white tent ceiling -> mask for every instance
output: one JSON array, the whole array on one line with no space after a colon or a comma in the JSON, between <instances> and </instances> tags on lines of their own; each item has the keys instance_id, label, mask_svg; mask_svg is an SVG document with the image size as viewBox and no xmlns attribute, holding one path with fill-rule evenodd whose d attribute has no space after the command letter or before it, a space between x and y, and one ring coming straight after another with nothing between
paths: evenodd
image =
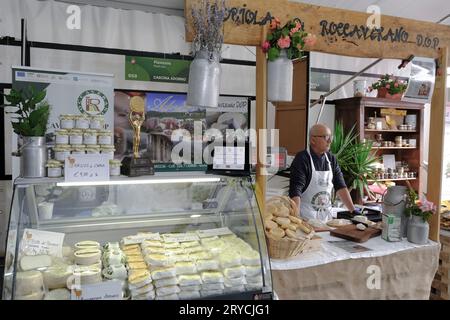
<instances>
[{"instance_id":1,"label":"white tent ceiling","mask_svg":"<svg viewBox=\"0 0 450 320\"><path fill-rule=\"evenodd\" d=\"M300 2L323 6L339 8L365 12L369 5L379 5L382 14L432 22L436 22L450 14L450 0L434 0L420 1L416 0L412 1L408 0L289 0L293 2ZM107 0L56 0L63 2L85 4L125 9L132 9L153 12L157 12L182 16L184 8L184 0ZM449 17L442 22L450 26L450 19ZM274 2L277 0L269 0L268 1Z\"/></svg>"}]
</instances>

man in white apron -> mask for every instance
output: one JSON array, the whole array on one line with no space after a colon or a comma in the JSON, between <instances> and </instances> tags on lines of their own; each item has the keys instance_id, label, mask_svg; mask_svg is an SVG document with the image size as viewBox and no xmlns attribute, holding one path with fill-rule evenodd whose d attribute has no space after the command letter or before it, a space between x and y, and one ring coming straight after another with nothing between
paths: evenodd
<instances>
[{"instance_id":1,"label":"man in white apron","mask_svg":"<svg viewBox=\"0 0 450 320\"><path fill-rule=\"evenodd\" d=\"M354 212L355 208L350 195L344 181L343 176L336 159L329 151L330 146L332 139L331 130L326 126L322 124L317 124L310 129L309 140L309 148L297 154L291 165L290 172L290 180L289 195L297 204L300 208L300 216L306 220L315 219L325 222L332 219L331 212L331 196L333 188L335 189L337 194L349 211Z\"/></svg>"}]
</instances>

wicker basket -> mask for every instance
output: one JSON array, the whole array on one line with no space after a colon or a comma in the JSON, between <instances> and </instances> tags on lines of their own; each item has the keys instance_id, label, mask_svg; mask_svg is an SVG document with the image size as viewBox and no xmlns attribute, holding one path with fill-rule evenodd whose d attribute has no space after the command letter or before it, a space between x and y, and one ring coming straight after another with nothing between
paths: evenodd
<instances>
[{"instance_id":1,"label":"wicker basket","mask_svg":"<svg viewBox=\"0 0 450 320\"><path fill-rule=\"evenodd\" d=\"M267 245L270 257L276 259L284 259L288 258L293 257L301 253L306 246L310 239L300 240L293 240L286 237L280 240L277 240L271 237L271 235L266 232Z\"/></svg>"},{"instance_id":2,"label":"wicker basket","mask_svg":"<svg viewBox=\"0 0 450 320\"><path fill-rule=\"evenodd\" d=\"M314 232L310 233L307 238L299 240L294 239L287 237L280 239L273 237L266 229L265 231L268 250L270 257L276 259L284 259L288 258L293 257L301 253L308 243L314 234ZM290 209L290 215L297 216L298 208L296 204L290 198L283 196L274 197L267 201L267 205L268 204L275 201L280 201L286 204ZM313 229L310 225L303 221L302 225L303 224L313 231Z\"/></svg>"}]
</instances>

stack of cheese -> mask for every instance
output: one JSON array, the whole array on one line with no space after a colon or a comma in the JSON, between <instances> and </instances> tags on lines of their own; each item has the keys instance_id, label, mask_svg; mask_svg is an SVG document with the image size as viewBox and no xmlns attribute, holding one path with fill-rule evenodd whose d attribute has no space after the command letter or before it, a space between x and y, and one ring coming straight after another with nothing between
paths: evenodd
<instances>
[{"instance_id":1,"label":"stack of cheese","mask_svg":"<svg viewBox=\"0 0 450 320\"><path fill-rule=\"evenodd\" d=\"M147 263L153 279L153 283L156 289L156 300L178 300L179 298L178 294L180 291L178 284L176 264L179 261L186 260L187 258L183 256L183 252L180 247L178 242L165 243L164 241L158 240L146 240L141 244L144 255L144 258ZM181 257L178 260L172 257L176 255Z\"/></svg>"},{"instance_id":2,"label":"stack of cheese","mask_svg":"<svg viewBox=\"0 0 450 320\"><path fill-rule=\"evenodd\" d=\"M311 239L314 234L313 228L304 221L297 217L298 212L296 204L289 197L283 196L275 197L267 201L265 214L264 215L264 225L267 233L272 239L277 240L285 239L294 240L300 240Z\"/></svg>"},{"instance_id":3,"label":"stack of cheese","mask_svg":"<svg viewBox=\"0 0 450 320\"><path fill-rule=\"evenodd\" d=\"M74 259L75 265L73 269L73 274L75 278L79 277L79 284L91 284L101 282L102 280L101 272L102 266L101 258L102 254L99 242L86 240L79 242L74 245Z\"/></svg>"},{"instance_id":4,"label":"stack of cheese","mask_svg":"<svg viewBox=\"0 0 450 320\"><path fill-rule=\"evenodd\" d=\"M52 257L53 264L45 270L42 271L45 286L47 290L44 300L70 300L70 292L67 288L67 283L72 273L71 267L67 263L64 259Z\"/></svg>"},{"instance_id":5,"label":"stack of cheese","mask_svg":"<svg viewBox=\"0 0 450 320\"><path fill-rule=\"evenodd\" d=\"M126 257L123 251L122 251L118 242L107 242L103 247L103 251L102 258L103 268L102 273L104 277L109 280L116 280L121 281L122 285L123 295L122 293L123 298L128 296L127 291L127 280L128 276L127 269L125 265L126 261Z\"/></svg>"},{"instance_id":6,"label":"stack of cheese","mask_svg":"<svg viewBox=\"0 0 450 320\"><path fill-rule=\"evenodd\" d=\"M152 279L146 265L141 248L139 244L130 244L128 245L122 245L122 250L126 257L126 262L128 270L128 288L130 292L131 298L134 300L153 300L155 297L155 293L154 288L152 283Z\"/></svg>"}]
</instances>

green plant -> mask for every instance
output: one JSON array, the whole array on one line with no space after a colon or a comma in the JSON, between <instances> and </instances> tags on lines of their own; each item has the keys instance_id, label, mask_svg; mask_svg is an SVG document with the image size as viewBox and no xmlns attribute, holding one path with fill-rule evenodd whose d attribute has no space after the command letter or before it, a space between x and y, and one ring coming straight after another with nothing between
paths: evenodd
<instances>
[{"instance_id":1,"label":"green plant","mask_svg":"<svg viewBox=\"0 0 450 320\"><path fill-rule=\"evenodd\" d=\"M316 37L314 35L306 33L303 29L300 19L289 20L282 28L280 25L280 20L277 18L272 18L270 25L270 31L267 36L266 40L262 44L262 50L268 54L268 60L273 61L279 57L282 49L286 49L287 57L290 59L295 59L303 57L303 49L306 45L312 47L316 41Z\"/></svg>"},{"instance_id":2,"label":"green plant","mask_svg":"<svg viewBox=\"0 0 450 320\"><path fill-rule=\"evenodd\" d=\"M358 191L361 198L364 197L364 193L366 192L370 195L371 193L368 187L369 183L368 180L374 179L374 165L379 159L372 150L372 141L360 142L358 139L353 126L348 133L344 132L343 124L340 122L336 122L334 132L334 137L330 147L331 154L334 154L340 167L344 177L344 179L350 191L354 189Z\"/></svg>"},{"instance_id":3,"label":"green plant","mask_svg":"<svg viewBox=\"0 0 450 320\"><path fill-rule=\"evenodd\" d=\"M405 92L407 88L407 82L402 81L387 74L383 76L378 80L378 81L374 83L369 87L369 91L376 90L380 90L378 89L385 88L388 92L388 93L392 95Z\"/></svg>"},{"instance_id":4,"label":"green plant","mask_svg":"<svg viewBox=\"0 0 450 320\"><path fill-rule=\"evenodd\" d=\"M50 107L47 101L44 100L46 96L46 91L44 90L40 91L35 89L31 84L28 88L19 90L11 89L10 94L2 94L7 102L8 103L1 106L4 107L16 107L18 110L6 112L13 115L12 118L12 126L16 134L23 136L45 136L50 112Z\"/></svg>"},{"instance_id":5,"label":"green plant","mask_svg":"<svg viewBox=\"0 0 450 320\"><path fill-rule=\"evenodd\" d=\"M412 215L422 217L424 222L428 222L429 220L436 211L436 206L431 202L427 200L425 196L420 196L420 201L417 194L414 190L410 188L408 192L405 214L408 217Z\"/></svg>"}]
</instances>

